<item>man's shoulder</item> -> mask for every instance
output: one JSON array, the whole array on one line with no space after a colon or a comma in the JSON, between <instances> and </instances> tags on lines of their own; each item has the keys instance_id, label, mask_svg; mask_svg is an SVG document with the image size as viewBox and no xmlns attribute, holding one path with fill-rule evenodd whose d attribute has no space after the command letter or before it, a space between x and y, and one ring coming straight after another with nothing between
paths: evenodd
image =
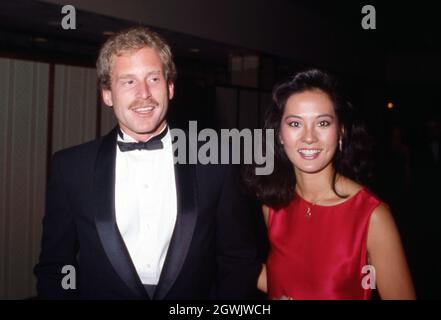
<instances>
[{"instance_id":1,"label":"man's shoulder","mask_svg":"<svg viewBox=\"0 0 441 320\"><path fill-rule=\"evenodd\" d=\"M80 144L65 148L55 152L54 156L63 158L67 158L79 156L86 156L89 154L95 154L99 149L102 143L106 140L108 144L114 142L116 146L116 127L110 131L110 132L103 136L98 137L94 139Z\"/></svg>"},{"instance_id":2,"label":"man's shoulder","mask_svg":"<svg viewBox=\"0 0 441 320\"><path fill-rule=\"evenodd\" d=\"M86 153L97 148L99 145L102 139L102 137L100 137L93 140L92 140L76 145L65 148L58 151L55 154L62 156L68 156L73 155L79 153Z\"/></svg>"},{"instance_id":3,"label":"man's shoulder","mask_svg":"<svg viewBox=\"0 0 441 320\"><path fill-rule=\"evenodd\" d=\"M93 140L77 145L62 149L54 153L53 158L63 161L77 161L86 159L91 156L93 157L98 151L100 145L104 137L100 137Z\"/></svg>"}]
</instances>

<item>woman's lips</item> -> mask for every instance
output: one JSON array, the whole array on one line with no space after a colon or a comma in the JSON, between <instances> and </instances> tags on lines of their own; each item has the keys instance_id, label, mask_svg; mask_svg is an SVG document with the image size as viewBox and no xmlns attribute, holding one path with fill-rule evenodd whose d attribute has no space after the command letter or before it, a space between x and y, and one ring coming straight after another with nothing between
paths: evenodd
<instances>
[{"instance_id":1,"label":"woman's lips","mask_svg":"<svg viewBox=\"0 0 441 320\"><path fill-rule=\"evenodd\" d=\"M323 150L319 149L313 149L301 148L303 149L299 149L298 152L303 159L308 160L312 160L317 158L321 152Z\"/></svg>"}]
</instances>

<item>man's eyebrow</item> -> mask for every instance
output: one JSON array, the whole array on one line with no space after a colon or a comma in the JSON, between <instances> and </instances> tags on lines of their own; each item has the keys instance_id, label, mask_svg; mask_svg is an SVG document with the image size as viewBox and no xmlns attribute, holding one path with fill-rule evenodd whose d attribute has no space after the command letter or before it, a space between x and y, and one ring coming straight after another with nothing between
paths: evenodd
<instances>
[{"instance_id":1,"label":"man's eyebrow","mask_svg":"<svg viewBox=\"0 0 441 320\"><path fill-rule=\"evenodd\" d=\"M126 74L122 74L117 77L117 79L134 78L137 76L134 74L128 73ZM160 70L153 70L155 71L151 71L147 73L147 76L154 75L162 74Z\"/></svg>"},{"instance_id":2,"label":"man's eyebrow","mask_svg":"<svg viewBox=\"0 0 441 320\"><path fill-rule=\"evenodd\" d=\"M119 79L132 78L136 76L133 74L122 74L118 76L117 79Z\"/></svg>"}]
</instances>

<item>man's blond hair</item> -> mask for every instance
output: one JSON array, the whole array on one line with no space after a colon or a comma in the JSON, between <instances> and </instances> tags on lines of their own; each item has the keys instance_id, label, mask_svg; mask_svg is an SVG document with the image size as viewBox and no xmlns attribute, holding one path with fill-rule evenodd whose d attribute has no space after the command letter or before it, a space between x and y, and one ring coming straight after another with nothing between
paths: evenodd
<instances>
[{"instance_id":1,"label":"man's blond hair","mask_svg":"<svg viewBox=\"0 0 441 320\"><path fill-rule=\"evenodd\" d=\"M155 32L145 27L136 27L124 30L123 30L110 37L104 44L100 50L96 65L97 69L98 82L101 89L110 89L111 85L111 70L112 60L114 56L119 56L127 52L141 49L145 47L149 47L157 51L161 59L164 69L167 82L172 83L175 81L177 73L170 48L166 41Z\"/></svg>"}]
</instances>

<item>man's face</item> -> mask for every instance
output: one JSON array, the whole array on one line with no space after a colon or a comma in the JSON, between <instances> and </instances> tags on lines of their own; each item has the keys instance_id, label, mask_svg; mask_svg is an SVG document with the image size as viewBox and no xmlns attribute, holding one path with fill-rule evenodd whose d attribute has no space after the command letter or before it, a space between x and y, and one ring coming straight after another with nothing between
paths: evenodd
<instances>
[{"instance_id":1,"label":"man's face","mask_svg":"<svg viewBox=\"0 0 441 320\"><path fill-rule=\"evenodd\" d=\"M110 90L102 89L103 100L107 106L113 107L115 115L122 130L133 138L139 141L144 141L156 134L162 129L166 121L165 117L167 112L169 101L173 97L174 89L173 83L167 83L164 68L159 55L156 50L148 47L137 50L124 52L118 56L114 54L111 65L111 86Z\"/></svg>"}]
</instances>

